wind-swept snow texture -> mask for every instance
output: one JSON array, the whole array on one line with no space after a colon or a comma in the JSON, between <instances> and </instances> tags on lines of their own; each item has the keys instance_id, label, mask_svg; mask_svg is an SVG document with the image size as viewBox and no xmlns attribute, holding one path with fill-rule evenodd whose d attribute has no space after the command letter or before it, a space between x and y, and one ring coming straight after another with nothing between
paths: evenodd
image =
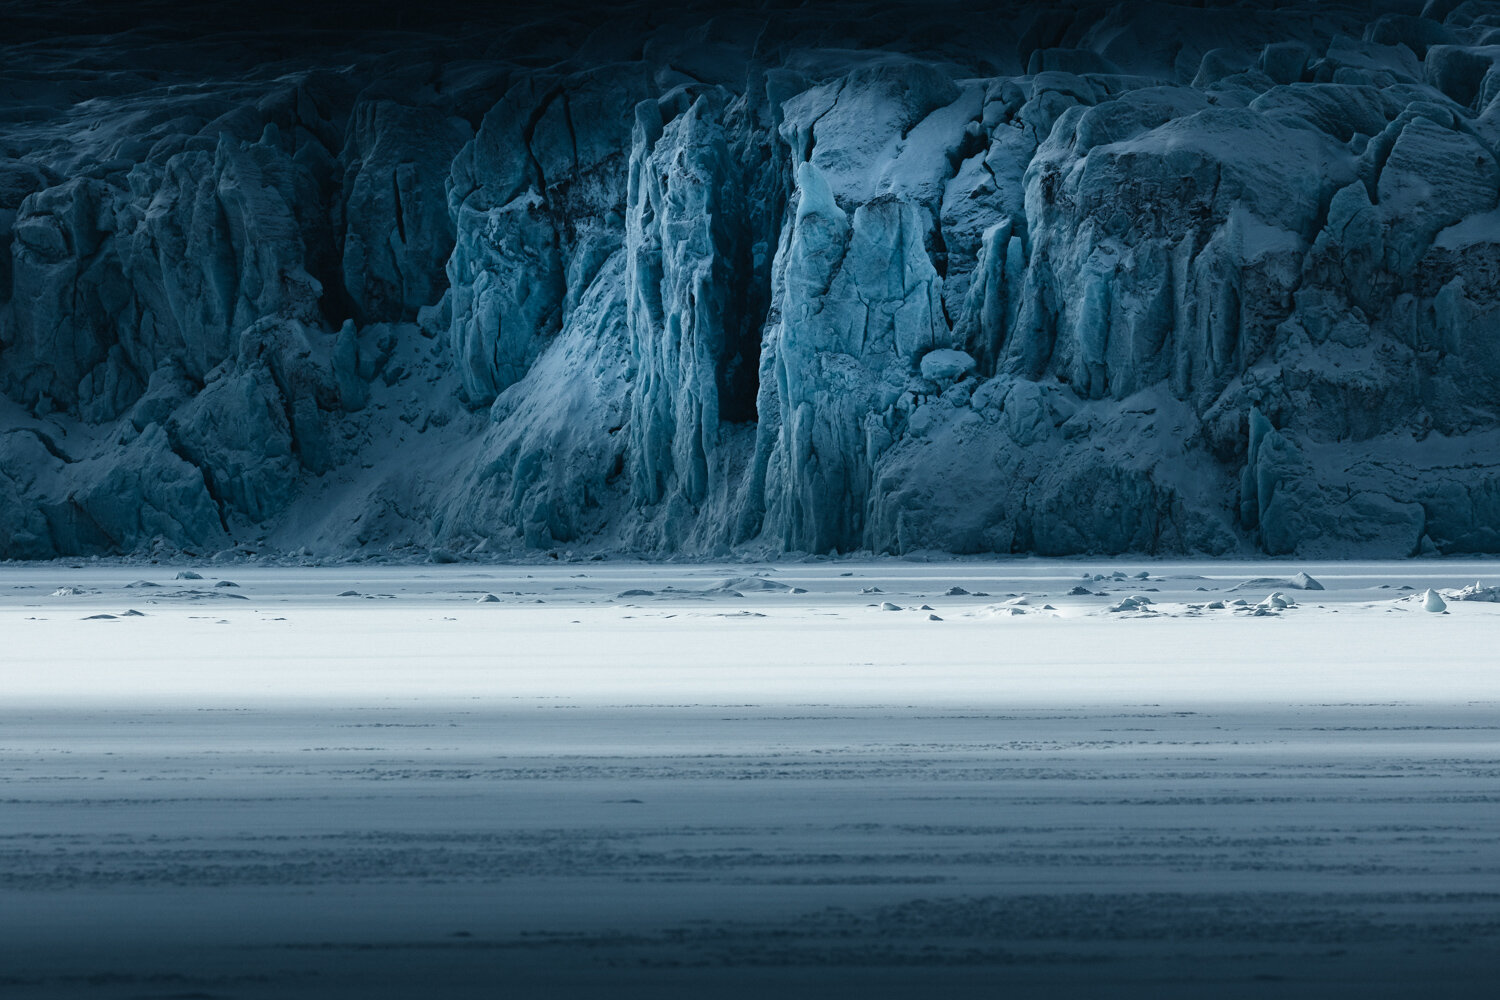
<instances>
[{"instance_id":1,"label":"wind-swept snow texture","mask_svg":"<svg viewBox=\"0 0 1500 1000\"><path fill-rule=\"evenodd\" d=\"M88 5L6 4L0 95L0 557L255 549L508 554L526 548L709 554L730 551L1165 552L1391 556L1500 550L1500 2L1034 4L993 7L925 2L664 13L650 4L432 18L418 30L374 17L361 30L269 29L221 6L198 5L193 23L89 34Z\"/></svg>"}]
</instances>

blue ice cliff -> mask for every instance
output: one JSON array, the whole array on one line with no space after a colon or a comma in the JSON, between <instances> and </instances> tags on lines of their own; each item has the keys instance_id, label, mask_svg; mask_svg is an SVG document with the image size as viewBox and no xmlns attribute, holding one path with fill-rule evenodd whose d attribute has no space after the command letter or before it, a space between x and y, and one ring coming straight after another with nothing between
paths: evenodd
<instances>
[{"instance_id":1,"label":"blue ice cliff","mask_svg":"<svg viewBox=\"0 0 1500 1000\"><path fill-rule=\"evenodd\" d=\"M1022 4L984 14L944 2L651 15L650 7L292 41L263 32L79 34L79 26L20 31L0 47L0 557L271 551L512 554L528 549L705 554L756 552L1244 553L1382 556L1500 550L1500 2L1368 4Z\"/></svg>"}]
</instances>

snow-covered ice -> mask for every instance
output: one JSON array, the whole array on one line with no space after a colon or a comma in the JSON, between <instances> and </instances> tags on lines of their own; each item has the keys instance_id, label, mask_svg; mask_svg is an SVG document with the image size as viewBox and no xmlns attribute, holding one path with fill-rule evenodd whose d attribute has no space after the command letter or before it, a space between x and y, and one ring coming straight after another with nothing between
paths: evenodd
<instances>
[{"instance_id":1,"label":"snow-covered ice","mask_svg":"<svg viewBox=\"0 0 1500 1000\"><path fill-rule=\"evenodd\" d=\"M1500 963L1500 667L1494 651L1500 606L1457 598L1495 585L1500 563L1445 561L1304 565L953 560L661 566L613 561L514 566L201 567L201 581L156 566L55 563L0 569L0 991L8 998L167 996L278 998L468 996L697 996L1488 996ZM1233 595L1245 580L1290 579L1300 569L1323 584L1279 605ZM1444 597L1449 614L1425 613L1425 592Z\"/></svg>"}]
</instances>

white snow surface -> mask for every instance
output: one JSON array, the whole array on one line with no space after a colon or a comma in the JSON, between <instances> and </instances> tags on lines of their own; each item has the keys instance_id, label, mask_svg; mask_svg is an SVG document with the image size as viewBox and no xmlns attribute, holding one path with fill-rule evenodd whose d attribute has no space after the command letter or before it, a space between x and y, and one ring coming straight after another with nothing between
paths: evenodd
<instances>
[{"instance_id":1,"label":"white snow surface","mask_svg":"<svg viewBox=\"0 0 1500 1000\"><path fill-rule=\"evenodd\" d=\"M747 996L1096 996L1484 996L1500 966L1500 678L1493 647L1500 605L1450 599L1446 615L1423 612L1424 591L1451 596L1495 585L1496 561L1295 564L952 560L702 565L589 562L521 566L321 567L199 566L203 580L175 579L179 567L82 563L0 567L0 934L6 998L171 995L266 997L495 996ZM1280 609L1237 585L1301 572L1324 584Z\"/></svg>"}]
</instances>

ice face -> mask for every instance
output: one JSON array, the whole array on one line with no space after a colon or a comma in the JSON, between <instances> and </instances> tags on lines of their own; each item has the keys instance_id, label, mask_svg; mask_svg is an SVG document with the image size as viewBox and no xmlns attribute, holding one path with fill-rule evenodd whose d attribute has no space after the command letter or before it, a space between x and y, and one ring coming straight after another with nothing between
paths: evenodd
<instances>
[{"instance_id":1,"label":"ice face","mask_svg":"<svg viewBox=\"0 0 1500 1000\"><path fill-rule=\"evenodd\" d=\"M1468 5L1430 5L1423 16L1218 4L1194 8L1083 7L1071 21L1023 4L1001 30L889 3L833 24L830 14L636 17L589 34L569 24L348 38L330 50L291 46L274 68L230 52L235 35L197 42L101 36L90 45L101 72L64 92L36 83L73 58L80 41L42 38L14 56L38 71L6 101L20 110L0 165L0 557L261 546L503 553L525 547L712 553L743 545L768 551L1231 552L1383 556L1500 550L1500 161L1500 35Z\"/></svg>"}]
</instances>

